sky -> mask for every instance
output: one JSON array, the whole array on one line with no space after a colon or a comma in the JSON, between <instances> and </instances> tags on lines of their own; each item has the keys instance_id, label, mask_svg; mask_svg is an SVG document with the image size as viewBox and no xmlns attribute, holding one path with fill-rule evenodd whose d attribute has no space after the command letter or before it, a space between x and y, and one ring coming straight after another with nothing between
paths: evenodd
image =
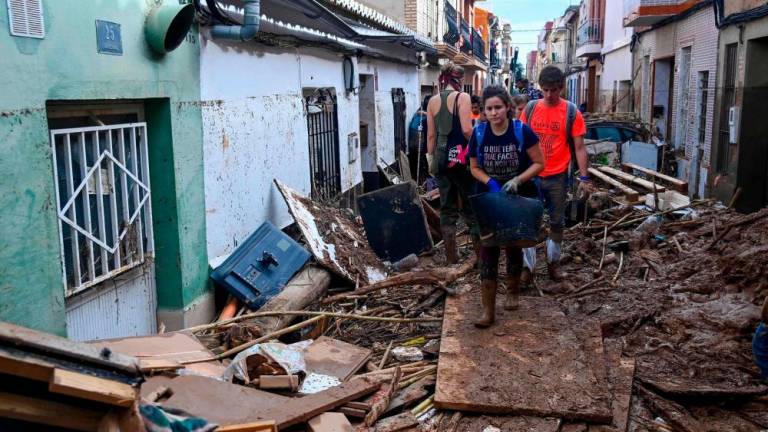
<instances>
[{"instance_id":1,"label":"sky","mask_svg":"<svg viewBox=\"0 0 768 432\"><path fill-rule=\"evenodd\" d=\"M477 6L490 10L494 14L511 23L512 27L512 46L519 46L519 62L525 65L527 53L536 49L538 31L543 27L545 22L552 20L562 15L566 8L571 5L579 5L579 0L488 0L476 3ZM533 30L537 31L516 31L519 30Z\"/></svg>"}]
</instances>

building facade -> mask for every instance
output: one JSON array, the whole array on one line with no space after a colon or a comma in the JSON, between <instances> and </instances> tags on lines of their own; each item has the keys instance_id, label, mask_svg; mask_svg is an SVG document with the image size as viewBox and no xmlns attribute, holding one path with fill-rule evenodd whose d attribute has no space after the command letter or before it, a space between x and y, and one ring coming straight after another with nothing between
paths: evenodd
<instances>
[{"instance_id":1,"label":"building facade","mask_svg":"<svg viewBox=\"0 0 768 432\"><path fill-rule=\"evenodd\" d=\"M633 33L633 27L623 27L623 6L621 2L606 1L605 6L605 14L602 46L601 50L602 62L597 111L604 112L629 112L633 110L632 82L634 74L632 68L632 54L630 50L630 45Z\"/></svg>"},{"instance_id":2,"label":"building facade","mask_svg":"<svg viewBox=\"0 0 768 432\"><path fill-rule=\"evenodd\" d=\"M0 208L5 222L0 230L0 319L79 340L155 333L158 320L171 329L209 320L213 313L208 275L203 174L203 139L200 100L199 41L193 32L176 49L164 54L154 52L145 36L145 26L153 11L145 1L129 0L118 3L68 1L0 3L0 49L4 66L0 72L0 145L5 156L0 159ZM191 23L194 11L179 12Z\"/></svg>"},{"instance_id":3,"label":"building facade","mask_svg":"<svg viewBox=\"0 0 768 432\"><path fill-rule=\"evenodd\" d=\"M715 197L726 203L733 201L736 209L745 212L753 211L768 205L768 141L763 106L768 95L768 75L766 59L768 55L768 6L763 1L747 0L724 2L721 15L715 16L720 30L717 60L717 77L711 80L716 86L713 125L712 149L710 158L712 167L709 184Z\"/></svg>"},{"instance_id":4,"label":"building facade","mask_svg":"<svg viewBox=\"0 0 768 432\"><path fill-rule=\"evenodd\" d=\"M639 79L635 79L633 91L636 110L644 121L650 123L652 128L674 152L674 164L666 168L678 177L689 181L689 195L694 196L705 196L709 175L715 100L714 95L717 76L718 31L712 1L680 2L675 14L668 9L644 9L642 5L625 16L625 22L629 25L652 25L650 29L638 32L637 40L633 48L633 70L639 70ZM664 15L645 15L660 10Z\"/></svg>"}]
</instances>

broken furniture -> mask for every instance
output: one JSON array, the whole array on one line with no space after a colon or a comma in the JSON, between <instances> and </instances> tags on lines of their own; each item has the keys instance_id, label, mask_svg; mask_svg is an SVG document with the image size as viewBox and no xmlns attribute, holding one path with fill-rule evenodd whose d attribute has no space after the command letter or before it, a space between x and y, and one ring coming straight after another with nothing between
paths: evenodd
<instances>
[{"instance_id":1,"label":"broken furniture","mask_svg":"<svg viewBox=\"0 0 768 432\"><path fill-rule=\"evenodd\" d=\"M431 249L433 245L424 210L421 203L416 184L412 182L404 182L358 196L357 202L358 208L362 218L368 242L375 253L381 258L393 263L411 254L418 255Z\"/></svg>"},{"instance_id":2,"label":"broken furniture","mask_svg":"<svg viewBox=\"0 0 768 432\"><path fill-rule=\"evenodd\" d=\"M252 234L218 267L211 274L211 278L224 287L250 309L258 309L272 297L278 294L295 273L306 263L310 255L304 248L269 222L265 222Z\"/></svg>"},{"instance_id":3,"label":"broken furniture","mask_svg":"<svg viewBox=\"0 0 768 432\"><path fill-rule=\"evenodd\" d=\"M342 381L346 381L355 373L363 367L370 358L372 354L371 350L354 345L338 340L323 336L311 343L304 351L304 360L306 364L307 372L332 376Z\"/></svg>"},{"instance_id":4,"label":"broken furniture","mask_svg":"<svg viewBox=\"0 0 768 432\"><path fill-rule=\"evenodd\" d=\"M0 323L0 380L3 384L0 394L0 430L13 429L26 430L33 424L84 431L106 430L110 427L118 427L125 432L144 430L137 413L138 401L138 386L142 379L136 359L110 350L68 340L60 337L5 323Z\"/></svg>"}]
</instances>

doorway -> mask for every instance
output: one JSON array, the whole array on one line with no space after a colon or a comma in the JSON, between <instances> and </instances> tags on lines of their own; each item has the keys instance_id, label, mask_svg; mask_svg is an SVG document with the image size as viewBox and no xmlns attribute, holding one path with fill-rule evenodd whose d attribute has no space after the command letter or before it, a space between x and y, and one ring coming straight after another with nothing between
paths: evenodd
<instances>
[{"instance_id":1,"label":"doorway","mask_svg":"<svg viewBox=\"0 0 768 432\"><path fill-rule=\"evenodd\" d=\"M653 84L653 96L652 123L656 126L666 142L670 142L671 124L670 119L672 103L672 90L674 63L674 58L659 59L654 61Z\"/></svg>"},{"instance_id":2,"label":"doorway","mask_svg":"<svg viewBox=\"0 0 768 432\"><path fill-rule=\"evenodd\" d=\"M748 41L747 46L743 95L743 105L741 111L737 185L742 191L740 198L736 204L736 209L741 212L753 212L768 204L768 169L768 124L765 120L764 108L765 102L768 98L768 63L764 61L768 56L768 37Z\"/></svg>"},{"instance_id":3,"label":"doorway","mask_svg":"<svg viewBox=\"0 0 768 432\"><path fill-rule=\"evenodd\" d=\"M689 123L689 108L690 96L691 46L682 49L681 52L679 76L679 84L678 103L676 115L676 124L674 142L675 149L684 149L688 135Z\"/></svg>"},{"instance_id":4,"label":"doorway","mask_svg":"<svg viewBox=\"0 0 768 432\"><path fill-rule=\"evenodd\" d=\"M360 88L359 97L359 131L361 150L361 167L363 175L363 181L364 191L367 192L378 189L380 181L377 163L376 128L376 113L374 75L361 74L359 77Z\"/></svg>"}]
</instances>

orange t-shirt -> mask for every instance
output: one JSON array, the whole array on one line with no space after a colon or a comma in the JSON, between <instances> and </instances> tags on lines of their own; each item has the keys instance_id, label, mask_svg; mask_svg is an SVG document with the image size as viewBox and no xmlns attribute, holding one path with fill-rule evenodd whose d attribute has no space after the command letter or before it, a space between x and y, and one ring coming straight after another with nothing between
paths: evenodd
<instances>
[{"instance_id":1,"label":"orange t-shirt","mask_svg":"<svg viewBox=\"0 0 768 432\"><path fill-rule=\"evenodd\" d=\"M527 121L525 111L520 114L520 119L531 127L539 138L539 144L544 157L545 166L539 176L546 177L562 173L566 170L571 159L570 152L566 136L567 103L563 100L555 106L549 106L543 100L539 100L532 113L532 122ZM577 110L571 133L573 137L578 137L586 134L586 126L582 114Z\"/></svg>"}]
</instances>

